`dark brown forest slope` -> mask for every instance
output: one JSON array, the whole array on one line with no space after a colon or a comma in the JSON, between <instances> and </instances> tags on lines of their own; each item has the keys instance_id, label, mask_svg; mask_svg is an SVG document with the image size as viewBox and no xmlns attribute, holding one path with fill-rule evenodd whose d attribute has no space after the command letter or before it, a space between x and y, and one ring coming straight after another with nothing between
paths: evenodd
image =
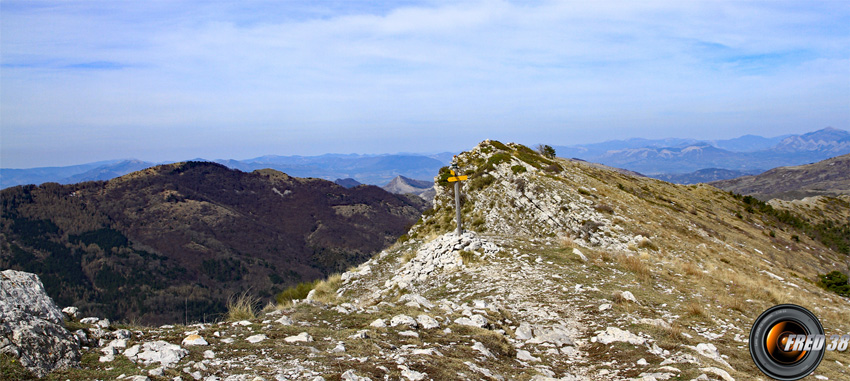
<instances>
[{"instance_id":1,"label":"dark brown forest slope","mask_svg":"<svg viewBox=\"0 0 850 381\"><path fill-rule=\"evenodd\" d=\"M271 169L246 173L208 162L187 162L150 168L111 180L67 185L52 183L8 188L0 192L0 268L9 268L38 273L57 304L79 306L84 314L150 323L210 320L223 311L227 297L245 291L267 298L297 282L313 280L362 262L404 234L420 215L422 205L370 185L348 189L325 180L295 178Z\"/></svg>"}]
</instances>

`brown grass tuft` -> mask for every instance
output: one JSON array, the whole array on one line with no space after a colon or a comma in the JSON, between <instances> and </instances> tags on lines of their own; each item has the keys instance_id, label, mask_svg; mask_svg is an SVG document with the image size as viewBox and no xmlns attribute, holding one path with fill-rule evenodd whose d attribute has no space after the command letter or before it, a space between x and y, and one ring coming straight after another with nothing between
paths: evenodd
<instances>
[{"instance_id":1,"label":"brown grass tuft","mask_svg":"<svg viewBox=\"0 0 850 381\"><path fill-rule=\"evenodd\" d=\"M237 321L255 319L256 317L256 307L258 303L258 299L252 295L249 295L247 290L240 294L231 296L228 300L226 305L227 311L227 321Z\"/></svg>"},{"instance_id":2,"label":"brown grass tuft","mask_svg":"<svg viewBox=\"0 0 850 381\"><path fill-rule=\"evenodd\" d=\"M638 280L645 282L651 280L651 272L648 266L639 258L641 257L633 256L622 255L617 258L617 262L626 270L634 274Z\"/></svg>"}]
</instances>

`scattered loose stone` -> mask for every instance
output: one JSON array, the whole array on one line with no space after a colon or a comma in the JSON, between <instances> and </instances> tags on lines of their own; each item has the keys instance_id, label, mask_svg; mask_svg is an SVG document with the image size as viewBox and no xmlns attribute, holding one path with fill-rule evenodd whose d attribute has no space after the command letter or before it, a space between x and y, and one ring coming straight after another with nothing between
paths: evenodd
<instances>
[{"instance_id":1,"label":"scattered loose stone","mask_svg":"<svg viewBox=\"0 0 850 381\"><path fill-rule=\"evenodd\" d=\"M486 348L483 344L477 341L473 341L473 345L472 348L478 351L484 355L488 357L495 357L490 350Z\"/></svg>"},{"instance_id":2,"label":"scattered loose stone","mask_svg":"<svg viewBox=\"0 0 850 381\"><path fill-rule=\"evenodd\" d=\"M192 334L183 339L182 344L184 346L203 346L208 345L208 343L204 338L199 335L195 334Z\"/></svg>"},{"instance_id":3,"label":"scattered loose stone","mask_svg":"<svg viewBox=\"0 0 850 381\"><path fill-rule=\"evenodd\" d=\"M372 327L379 328L383 328L387 326L385 320L383 319L377 319L371 323L370 326Z\"/></svg>"},{"instance_id":4,"label":"scattered loose stone","mask_svg":"<svg viewBox=\"0 0 850 381\"><path fill-rule=\"evenodd\" d=\"M362 377L357 375L353 369L349 369L341 375L341 380L344 381L371 381L371 379L367 377Z\"/></svg>"},{"instance_id":5,"label":"scattered loose stone","mask_svg":"<svg viewBox=\"0 0 850 381\"><path fill-rule=\"evenodd\" d=\"M170 368L188 354L188 351L177 345L162 341L143 343L142 345L136 345L124 351L124 355L131 361L136 362L140 362L146 366L156 363L160 363L163 367Z\"/></svg>"},{"instance_id":6,"label":"scattered loose stone","mask_svg":"<svg viewBox=\"0 0 850 381\"><path fill-rule=\"evenodd\" d=\"M629 291L625 291L621 293L621 296L624 300L629 301L634 303L638 303L638 301L634 295Z\"/></svg>"},{"instance_id":7,"label":"scattered loose stone","mask_svg":"<svg viewBox=\"0 0 850 381\"><path fill-rule=\"evenodd\" d=\"M418 327L417 321L413 318L409 316L401 314L402 315L397 315L392 318L390 322L390 326L394 327L400 325L406 325L409 327L414 328Z\"/></svg>"},{"instance_id":8,"label":"scattered loose stone","mask_svg":"<svg viewBox=\"0 0 850 381\"><path fill-rule=\"evenodd\" d=\"M464 317L459 318L454 321L457 324L470 326L482 328L486 328L488 324L487 320L482 316L478 314L473 314L470 318Z\"/></svg>"},{"instance_id":9,"label":"scattered loose stone","mask_svg":"<svg viewBox=\"0 0 850 381\"><path fill-rule=\"evenodd\" d=\"M251 343L257 343L262 341L268 338L265 334L260 334L256 335L253 335L246 338L246 342L247 341ZM306 335L306 332L302 333Z\"/></svg>"},{"instance_id":10,"label":"scattered loose stone","mask_svg":"<svg viewBox=\"0 0 850 381\"><path fill-rule=\"evenodd\" d=\"M518 350L517 351L517 359L525 361L530 361L537 362L541 361L541 359L537 357L532 356L529 351L520 349Z\"/></svg>"},{"instance_id":11,"label":"scattered loose stone","mask_svg":"<svg viewBox=\"0 0 850 381\"><path fill-rule=\"evenodd\" d=\"M401 369L401 376L406 378L411 381L418 381L426 379L426 374L412 370L405 366L401 365L400 364L399 369Z\"/></svg>"},{"instance_id":12,"label":"scattered loose stone","mask_svg":"<svg viewBox=\"0 0 850 381\"><path fill-rule=\"evenodd\" d=\"M439 327L439 323L433 318L427 315L423 314L422 314L417 317L417 321L420 327L424 329L434 329Z\"/></svg>"},{"instance_id":13,"label":"scattered loose stone","mask_svg":"<svg viewBox=\"0 0 850 381\"><path fill-rule=\"evenodd\" d=\"M645 338L637 336L630 332L614 327L608 327L605 332L603 332L592 338L591 337L591 342L598 342L602 344L609 344L613 342L627 342L636 345L642 345L646 342Z\"/></svg>"},{"instance_id":14,"label":"scattered loose stone","mask_svg":"<svg viewBox=\"0 0 850 381\"><path fill-rule=\"evenodd\" d=\"M533 331L531 325L526 322L522 322L515 332L516 338L520 340L528 340L533 338Z\"/></svg>"},{"instance_id":15,"label":"scattered loose stone","mask_svg":"<svg viewBox=\"0 0 850 381\"><path fill-rule=\"evenodd\" d=\"M287 343L304 342L311 342L314 340L313 339L307 332L303 332L299 334L294 336L291 336L284 338L284 341L289 342Z\"/></svg>"},{"instance_id":16,"label":"scattered loose stone","mask_svg":"<svg viewBox=\"0 0 850 381\"><path fill-rule=\"evenodd\" d=\"M709 367L705 368L699 368L700 371L707 373L711 373L720 377L725 381L735 381L735 379L727 372L725 370L714 367Z\"/></svg>"},{"instance_id":17,"label":"scattered loose stone","mask_svg":"<svg viewBox=\"0 0 850 381\"><path fill-rule=\"evenodd\" d=\"M293 320L288 316L285 315L275 321L280 324L290 326L288 325L293 325Z\"/></svg>"},{"instance_id":18,"label":"scattered loose stone","mask_svg":"<svg viewBox=\"0 0 850 381\"><path fill-rule=\"evenodd\" d=\"M600 310L598 311L604 311L608 310L612 308L612 305L607 303L600 305L598 309Z\"/></svg>"}]
</instances>

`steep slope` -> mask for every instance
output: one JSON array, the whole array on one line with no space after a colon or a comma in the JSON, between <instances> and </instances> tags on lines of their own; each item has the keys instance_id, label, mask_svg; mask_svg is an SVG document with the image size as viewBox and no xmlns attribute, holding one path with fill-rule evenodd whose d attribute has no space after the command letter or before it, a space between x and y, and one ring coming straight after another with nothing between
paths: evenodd
<instances>
[{"instance_id":1,"label":"steep slope","mask_svg":"<svg viewBox=\"0 0 850 381\"><path fill-rule=\"evenodd\" d=\"M848 258L796 226L806 218L778 210L753 198L734 195L707 185L681 186L626 174L579 161L549 160L520 145L486 141L459 156L461 170L471 178L463 183L462 216L467 233L454 236L454 196L447 168L438 173L435 205L399 242L355 268L316 287L309 300L283 306L246 323L220 323L139 330L128 346L164 339L177 345L191 330L203 336L211 346L187 347L189 354L164 375L169 378L183 375L277 379L360 379L534 379L595 380L656 379L764 379L748 356L747 337L754 320L763 310L780 303L797 303L816 313L828 333L850 333L850 301L820 289L812 281L820 274L848 268ZM57 379L147 372L125 362L98 363L99 349L89 356L88 368L56 375ZM815 374L835 380L849 377L844 352L829 352ZM204 358L206 349L214 352L214 359Z\"/></svg>"},{"instance_id":2,"label":"steep slope","mask_svg":"<svg viewBox=\"0 0 850 381\"><path fill-rule=\"evenodd\" d=\"M61 186L53 183L2 190L3 211L0 264L4 267L33 272L42 277L49 294L62 304L79 306L85 313L150 323L195 320L221 313L229 295L248 290L262 298L268 298L289 285L322 277L362 262L403 234L419 215L419 209L408 200L369 185L349 190L325 180L295 178L271 169L245 173L212 163L188 162L151 168L105 182L92 182Z\"/></svg>"},{"instance_id":3,"label":"steep slope","mask_svg":"<svg viewBox=\"0 0 850 381\"><path fill-rule=\"evenodd\" d=\"M850 194L850 153L811 164L791 167L784 167L776 168L754 176L747 176L709 183L719 188L741 194L751 195L762 200L768 200L774 198L789 200L819 195L830 196L845 194Z\"/></svg>"}]
</instances>

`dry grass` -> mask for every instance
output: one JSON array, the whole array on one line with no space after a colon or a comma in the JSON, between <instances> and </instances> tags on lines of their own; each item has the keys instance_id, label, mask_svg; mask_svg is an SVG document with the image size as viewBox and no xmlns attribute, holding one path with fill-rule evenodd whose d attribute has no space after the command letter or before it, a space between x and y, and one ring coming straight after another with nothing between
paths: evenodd
<instances>
[{"instance_id":1,"label":"dry grass","mask_svg":"<svg viewBox=\"0 0 850 381\"><path fill-rule=\"evenodd\" d=\"M574 241L572 237L568 236L564 235L566 236L560 236L559 239L560 244L562 248L566 249L570 249L577 248L578 246Z\"/></svg>"},{"instance_id":2,"label":"dry grass","mask_svg":"<svg viewBox=\"0 0 850 381\"><path fill-rule=\"evenodd\" d=\"M227 321L237 321L255 319L256 317L256 307L259 301L255 296L248 294L249 289L240 294L232 295L228 300L226 305L227 311Z\"/></svg>"},{"instance_id":3,"label":"dry grass","mask_svg":"<svg viewBox=\"0 0 850 381\"><path fill-rule=\"evenodd\" d=\"M464 265L470 265L479 261L478 257L475 253L471 251L464 250L459 252L459 254Z\"/></svg>"},{"instance_id":4,"label":"dry grass","mask_svg":"<svg viewBox=\"0 0 850 381\"><path fill-rule=\"evenodd\" d=\"M690 277L698 279L702 279L705 274L698 266L691 262L685 262L682 266L682 270L684 274Z\"/></svg>"},{"instance_id":5,"label":"dry grass","mask_svg":"<svg viewBox=\"0 0 850 381\"><path fill-rule=\"evenodd\" d=\"M341 274L336 273L331 275L326 279L318 282L313 290L313 300L324 303L332 303L338 300L336 293L341 284Z\"/></svg>"},{"instance_id":6,"label":"dry grass","mask_svg":"<svg viewBox=\"0 0 850 381\"><path fill-rule=\"evenodd\" d=\"M640 259L642 258L635 256L622 255L617 257L617 261L622 268L629 272L633 273L639 281L646 282L651 280L651 271L645 262Z\"/></svg>"},{"instance_id":7,"label":"dry grass","mask_svg":"<svg viewBox=\"0 0 850 381\"><path fill-rule=\"evenodd\" d=\"M414 251L408 251L403 254L400 259L401 263L401 264L405 264L409 262L416 256L416 252Z\"/></svg>"},{"instance_id":8,"label":"dry grass","mask_svg":"<svg viewBox=\"0 0 850 381\"><path fill-rule=\"evenodd\" d=\"M706 316L706 312L702 304L695 302L689 302L685 307L685 312L688 316L697 317L702 317Z\"/></svg>"}]
</instances>

